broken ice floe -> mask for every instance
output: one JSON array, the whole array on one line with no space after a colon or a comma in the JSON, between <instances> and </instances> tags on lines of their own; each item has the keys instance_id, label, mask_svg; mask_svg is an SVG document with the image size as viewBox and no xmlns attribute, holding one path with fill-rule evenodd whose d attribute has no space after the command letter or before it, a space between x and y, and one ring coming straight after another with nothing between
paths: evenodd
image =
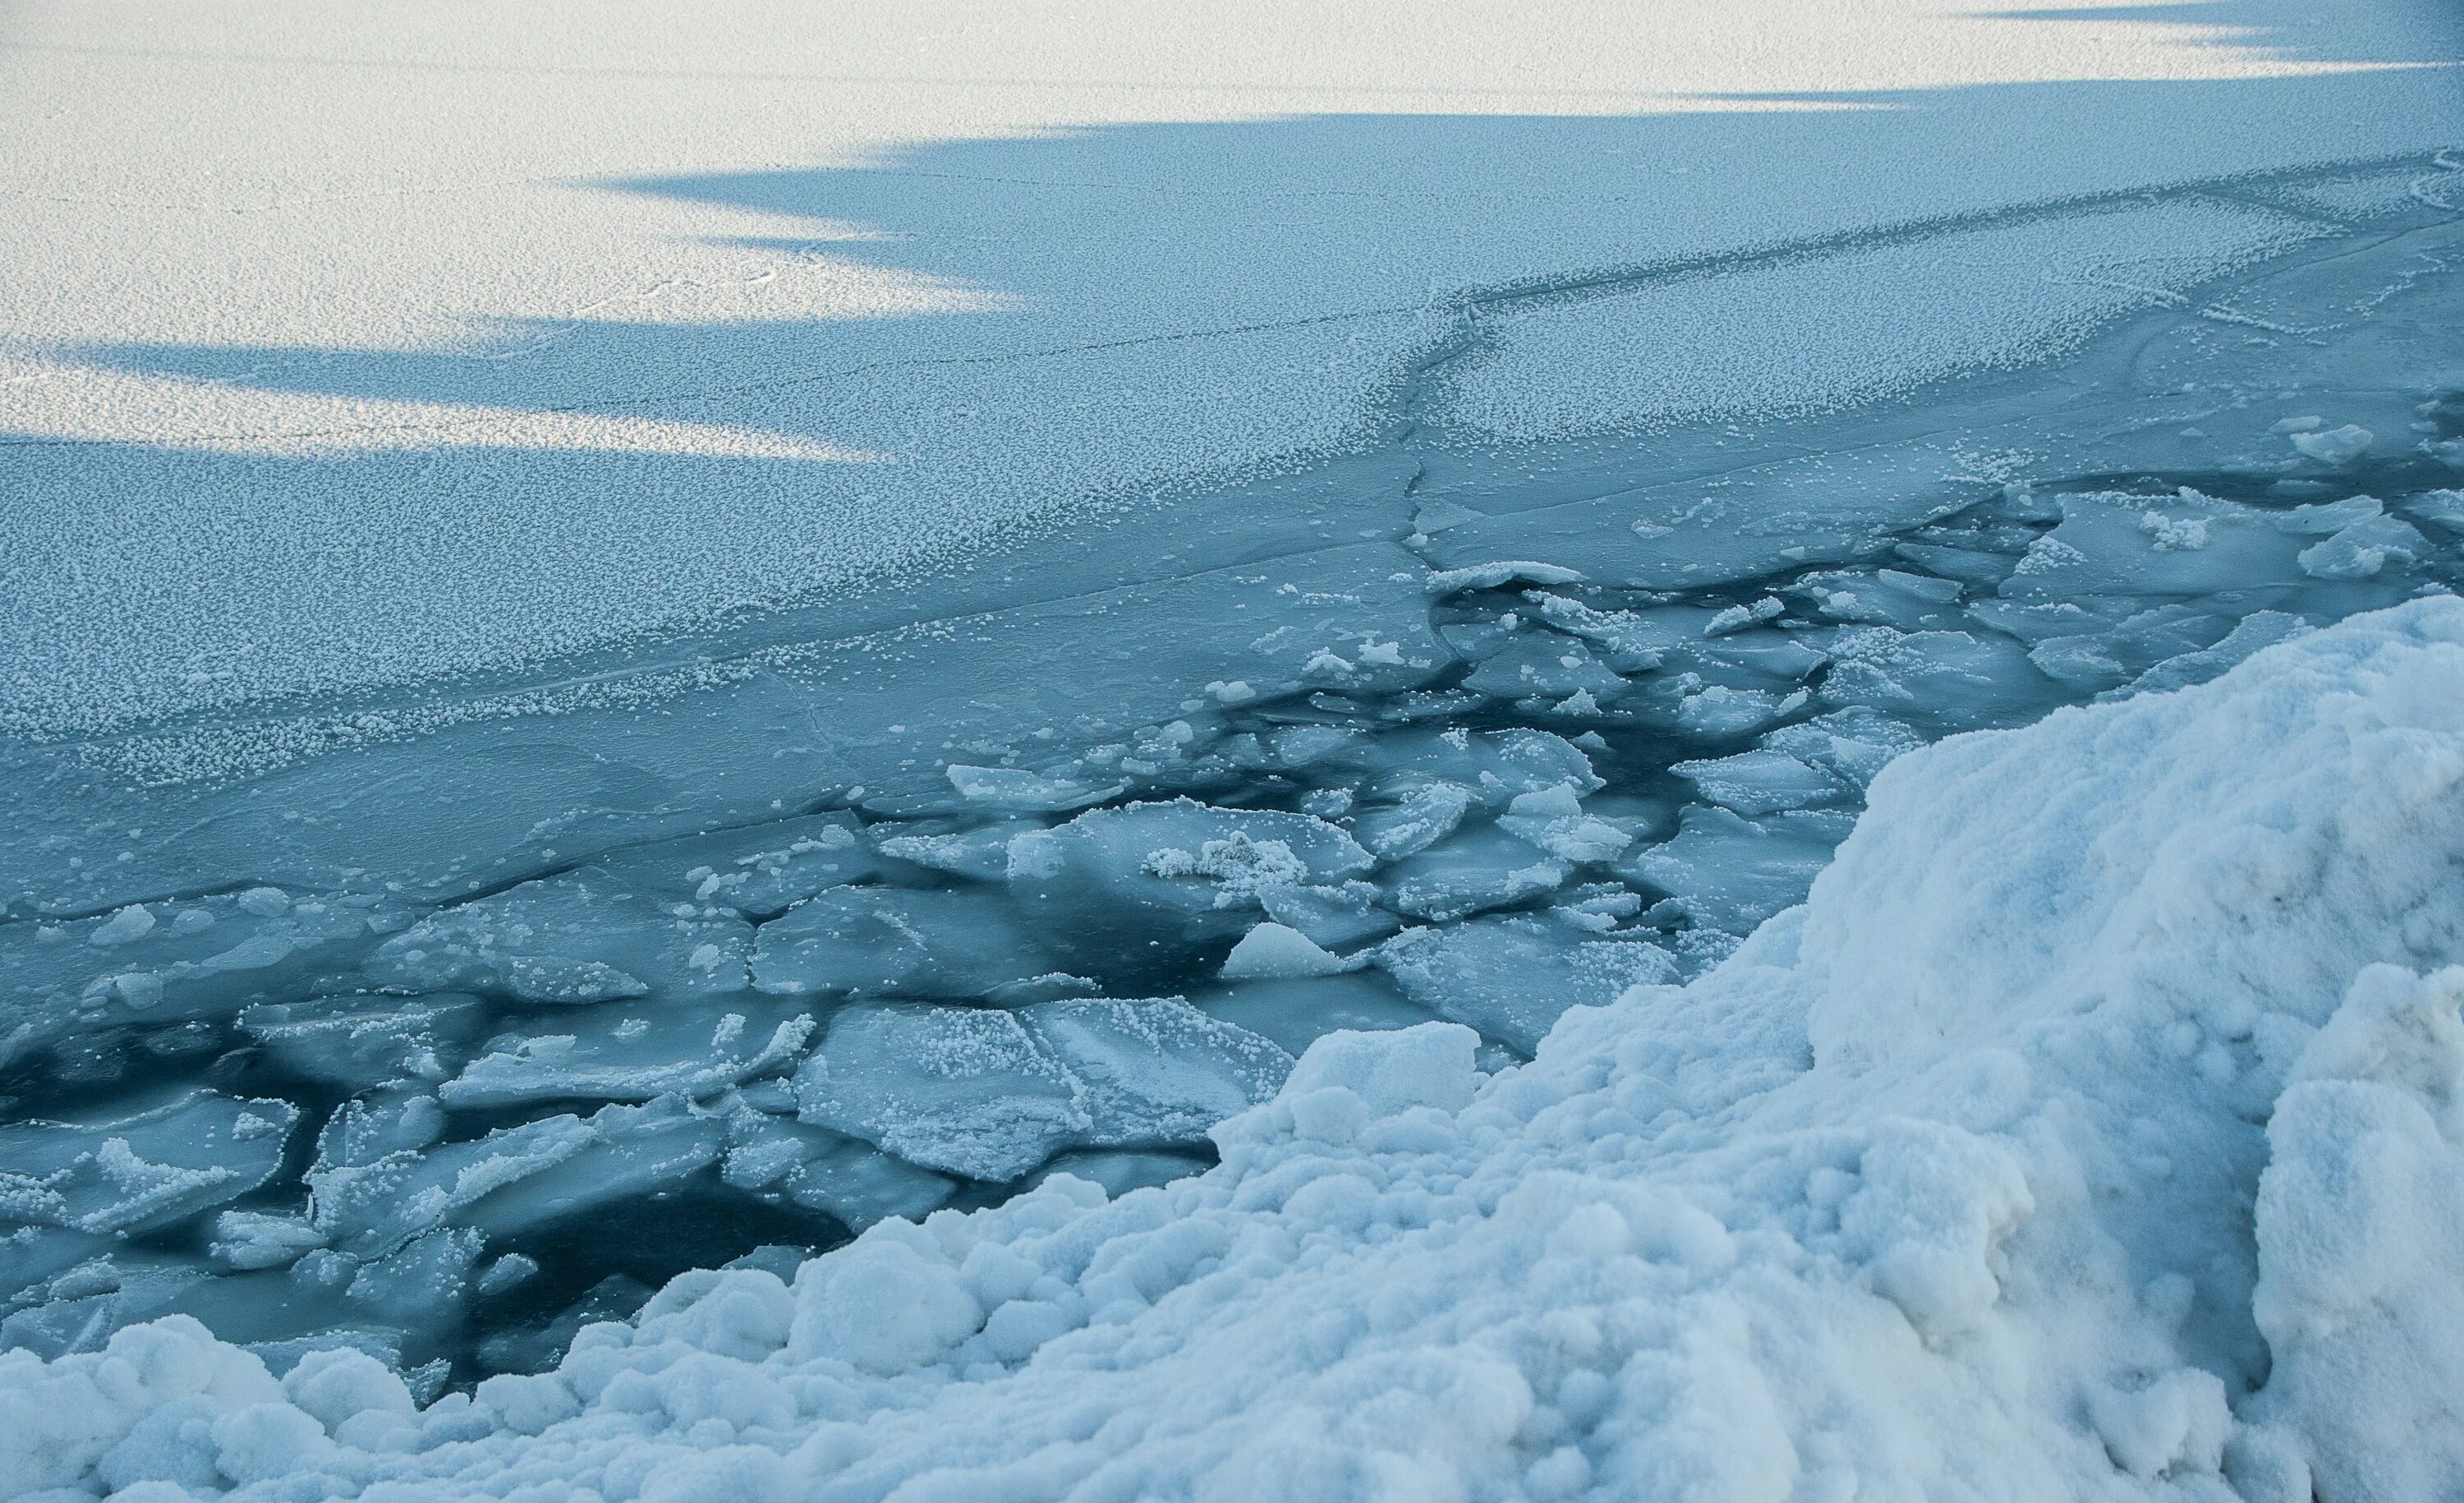
<instances>
[{"instance_id":1,"label":"broken ice floe","mask_svg":"<svg viewBox=\"0 0 2464 1503\"><path fill-rule=\"evenodd\" d=\"M2373 450L2233 484L1988 481L1864 534L1803 549L1701 510L1634 507L1620 532L1648 553L1576 559L1562 510L1529 519L1525 547L1430 573L1418 669L1388 661L1375 633L1311 645L1293 630L1274 649L1309 671L1271 691L1219 681L1177 717L1107 741L950 763L942 792L906 791L611 851L466 899L254 888L0 926L19 984L0 1017L15 1070L0 1242L6 1340L51 1353L90 1347L131 1321L186 1313L283 1362L318 1343L374 1352L426 1384L551 1363L583 1324L631 1313L668 1272L768 1248L824 1247L880 1220L985 1203L1063 1172L1121 1191L1205 1165L1209 1126L1272 1093L1294 1057L1326 1033L1450 1019L1479 1030L1486 1068L1527 1057L1566 1010L1698 973L1808 892L1889 760L1943 734L2033 719L2057 706L2196 683L2313 625L2455 584L2464 508L2435 454L2387 462ZM1432 557L1513 531L1495 517L1447 526Z\"/></svg>"}]
</instances>

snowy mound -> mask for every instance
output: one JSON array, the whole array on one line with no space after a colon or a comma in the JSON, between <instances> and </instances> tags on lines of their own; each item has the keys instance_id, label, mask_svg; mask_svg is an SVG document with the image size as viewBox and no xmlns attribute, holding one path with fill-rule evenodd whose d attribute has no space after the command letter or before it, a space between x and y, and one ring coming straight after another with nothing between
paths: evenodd
<instances>
[{"instance_id":1,"label":"snowy mound","mask_svg":"<svg viewBox=\"0 0 2464 1503\"><path fill-rule=\"evenodd\" d=\"M589 1326L552 1374L498 1377L418 1411L401 1379L356 1351L311 1356L281 1379L183 1316L121 1331L99 1355L0 1355L0 1488L8 1495L434 1498L811 1500L2039 1497L2433 1498L2464 1490L2456 1322L2464 1317L2464 603L2443 597L2360 618L2267 651L2209 685L2057 714L2028 730L1963 736L1894 762L1813 896L1690 986L1643 986L1561 1020L1529 1067L1480 1076L1470 1030L1450 1023L1320 1040L1274 1098L1218 1126L1221 1168L1117 1198L1064 1176L992 1210L884 1223L784 1282L758 1270L682 1275L631 1323Z\"/></svg>"}]
</instances>

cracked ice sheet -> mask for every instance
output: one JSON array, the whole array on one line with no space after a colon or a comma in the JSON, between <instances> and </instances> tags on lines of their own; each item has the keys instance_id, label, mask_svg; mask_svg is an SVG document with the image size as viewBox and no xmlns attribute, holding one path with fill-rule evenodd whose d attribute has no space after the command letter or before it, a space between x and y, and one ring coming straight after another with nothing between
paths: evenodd
<instances>
[{"instance_id":1,"label":"cracked ice sheet","mask_svg":"<svg viewBox=\"0 0 2464 1503\"><path fill-rule=\"evenodd\" d=\"M683 1274L632 1321L590 1327L551 1375L501 1378L422 1411L374 1366L320 1358L275 1381L253 1357L176 1319L118 1334L107 1351L0 1366L0 1473L16 1492L177 1478L248 1498L377 1492L407 1502L473 1492L809 1503L885 1497L1628 1497L1674 1483L1701 1498L1995 1495L2018 1498L2441 1498L2458 1486L2455 1198L2464 1182L2464 935L2449 898L2464 830L2464 606L2444 597L2355 619L2263 652L2215 681L1912 751L1877 778L1871 810L1808 901L1691 987L1643 986L1560 1023L1527 1070L1479 1075L1469 1031L1447 1024L1321 1040L1272 1099L1217 1127L1219 1169L1118 1198L1061 1177L994 1210L885 1224L784 1280L761 1271Z\"/></svg>"},{"instance_id":2,"label":"cracked ice sheet","mask_svg":"<svg viewBox=\"0 0 2464 1503\"><path fill-rule=\"evenodd\" d=\"M781 651L737 675L666 704L581 700L554 716L411 722L416 737L339 751L319 721L263 721L254 750L273 759L327 751L233 786L128 788L123 776L28 751L0 793L22 838L0 848L0 891L46 912L79 912L168 893L275 879L325 889L402 883L414 892L461 893L534 875L599 851L760 819L859 786L873 800L929 797L960 806L943 765L997 758L1000 747L1083 746L1209 707L1199 686L1241 681L1265 696L1312 684L1409 686L1453 660L1431 632L1419 562L1393 543L1375 542ZM1319 650L1360 657L1368 644L1392 648L1392 662L1320 664ZM231 755L229 727L206 755Z\"/></svg>"},{"instance_id":3,"label":"cracked ice sheet","mask_svg":"<svg viewBox=\"0 0 2464 1503\"><path fill-rule=\"evenodd\" d=\"M2183 180L2443 145L2458 103L2452 74L2406 66L2455 55L2452 9L2385 0L2321 17L2265 12L2247 33L2140 17L1950 13L1908 0L1847 15L1811 0L1744 15L1715 3L1584 7L1426 26L1406 7L1303 21L1263 7L1107 21L1051 8L990 16L734 6L695 21L620 11L587 25L467 7L410 21L267 4L219 11L210 28L172 7L14 8L1 47L0 131L24 145L0 166L0 427L29 441L0 453L0 486L54 500L0 514L18 642L65 637L0 674L8 708L52 729L522 662L828 585L842 593L923 559L981 556L1020 530L1077 528L1158 486L1359 441L1387 417L1394 374L1433 344L1465 294Z\"/></svg>"},{"instance_id":4,"label":"cracked ice sheet","mask_svg":"<svg viewBox=\"0 0 2464 1503\"><path fill-rule=\"evenodd\" d=\"M1849 249L1771 266L1639 278L1636 286L1547 303L1499 320L1497 347L1445 382L1447 419L1475 432L1513 441L1851 407L1884 399L1963 370L2025 364L2073 344L2093 326L2136 309L2184 305L2186 290L2233 267L2327 233L2316 223L2241 206L2196 200L2028 216L2013 224L1936 231L1903 244Z\"/></svg>"}]
</instances>

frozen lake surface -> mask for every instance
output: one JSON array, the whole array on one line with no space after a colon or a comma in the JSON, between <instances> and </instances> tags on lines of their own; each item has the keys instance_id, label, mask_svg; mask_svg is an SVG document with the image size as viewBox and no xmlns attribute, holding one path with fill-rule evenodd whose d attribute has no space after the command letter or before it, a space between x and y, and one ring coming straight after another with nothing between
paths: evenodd
<instances>
[{"instance_id":1,"label":"frozen lake surface","mask_svg":"<svg viewBox=\"0 0 2464 1503\"><path fill-rule=\"evenodd\" d=\"M549 181L476 193L467 174L431 189L447 231L362 276L339 322L224 288L225 312L118 305L92 273L0 329L0 1496L2434 1497L2464 1481L2455 1446L2453 1191L2464 1181L2464 162L2434 15L2385 7L2307 65L2122 28L2134 83L1952 75L2010 60L1868 43L1946 76L1837 77L1818 23L1766 64L1790 109L1254 118L1264 106L1065 126L985 84L953 141L894 147L863 108L814 125L835 165ZM200 285L275 248L369 248L317 151L223 202L77 198L2 241L10 276L77 225L255 215L179 274ZM31 22L10 66L309 70L330 91L356 63L314 29L221 62L179 33L151 52ZM604 102L639 58L495 62L414 36L506 122L571 122ZM379 90L345 131L415 137L436 101ZM488 259L491 237L555 223L542 289ZM1742 86L1698 73L1597 79L1602 99ZM584 276L668 278L616 304L570 310ZM1413 109L1452 99L1444 59L1414 55ZM590 107L490 92L499 65ZM2144 127L2196 98L2208 124L2160 142Z\"/></svg>"}]
</instances>

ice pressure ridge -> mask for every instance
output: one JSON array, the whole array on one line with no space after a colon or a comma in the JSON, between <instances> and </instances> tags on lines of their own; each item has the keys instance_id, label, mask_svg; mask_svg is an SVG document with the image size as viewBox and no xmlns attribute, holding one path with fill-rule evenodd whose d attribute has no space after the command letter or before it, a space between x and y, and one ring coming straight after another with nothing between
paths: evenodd
<instances>
[{"instance_id":1,"label":"ice pressure ridge","mask_svg":"<svg viewBox=\"0 0 2464 1503\"><path fill-rule=\"evenodd\" d=\"M1206 1134L1222 1160L1205 1173L1110 1194L1096 1177L1055 1176L994 1207L891 1219L802 1266L687 1272L627 1320L588 1324L547 1371L496 1377L422 1406L393 1368L345 1346L270 1365L183 1315L122 1327L93 1352L0 1357L0 1472L17 1493L610 1499L1703 1497L2434 1497L2464 1482L2456 1422L2457 1196L2464 1188L2464 605L2441 594L2279 642L2208 683L2129 696L1901 755L1810 896L1683 985L1686 954L1561 880L1555 902L1419 931L1520 973L1617 945L1635 984L1602 980L1513 1068L1460 1022L1328 1034L1290 1063L1203 1007L1307 1031L1311 1012L1230 988L1196 1006L1049 1001L961 1009L925 1002L847 1004L805 1044L746 1024L731 1058L797 1057L792 1087L739 1083L513 1130L585 1141L604 1182L667 1121L738 1165L746 1132L897 1135L860 1100L885 1075L963 1094L939 1049L1030 1081L1004 1113L949 1112L973 1153L1119 1106L1098 1059L1159 1051L1195 1107L1252 1096ZM1381 873L1365 815L1391 792L1350 818L1142 802L1018 829L995 870L1025 882L1198 883L1268 903ZM543 1169L502 1138L395 1151L410 1182L374 1215L319 1210L249 1242L269 1250L388 1235L441 1268ZM1462 740L1503 786L1467 775L1431 824L1529 843L1536 860L1614 873L1622 854L1550 855L1548 842L1614 841L1623 812L1585 814L1573 750L1532 733ZM180 1171L138 1126L118 1129L53 1188L90 1216L258 1179L292 1123L286 1107L189 1104L236 1153ZM1145 922L1207 926L1283 987L1362 947L1312 907L1277 931L1240 902L1157 895ZM2204 502L2207 550L2152 547L2190 503L2138 498L2131 524L2071 534L2130 539L2155 562L2330 535ZM567 1068L536 1043L439 1058L437 1090ZM386 1124L372 1105L335 1117L313 1176L348 1176L348 1135ZM1515 745L1576 774L1510 795ZM963 872L991 859L957 832L907 836ZM2121 503L2094 496L2060 509L2103 524ZM843 1028L892 1053L836 1054ZM437 1229L383 1222L429 1206ZM613 998L561 1015L625 1015Z\"/></svg>"}]
</instances>

